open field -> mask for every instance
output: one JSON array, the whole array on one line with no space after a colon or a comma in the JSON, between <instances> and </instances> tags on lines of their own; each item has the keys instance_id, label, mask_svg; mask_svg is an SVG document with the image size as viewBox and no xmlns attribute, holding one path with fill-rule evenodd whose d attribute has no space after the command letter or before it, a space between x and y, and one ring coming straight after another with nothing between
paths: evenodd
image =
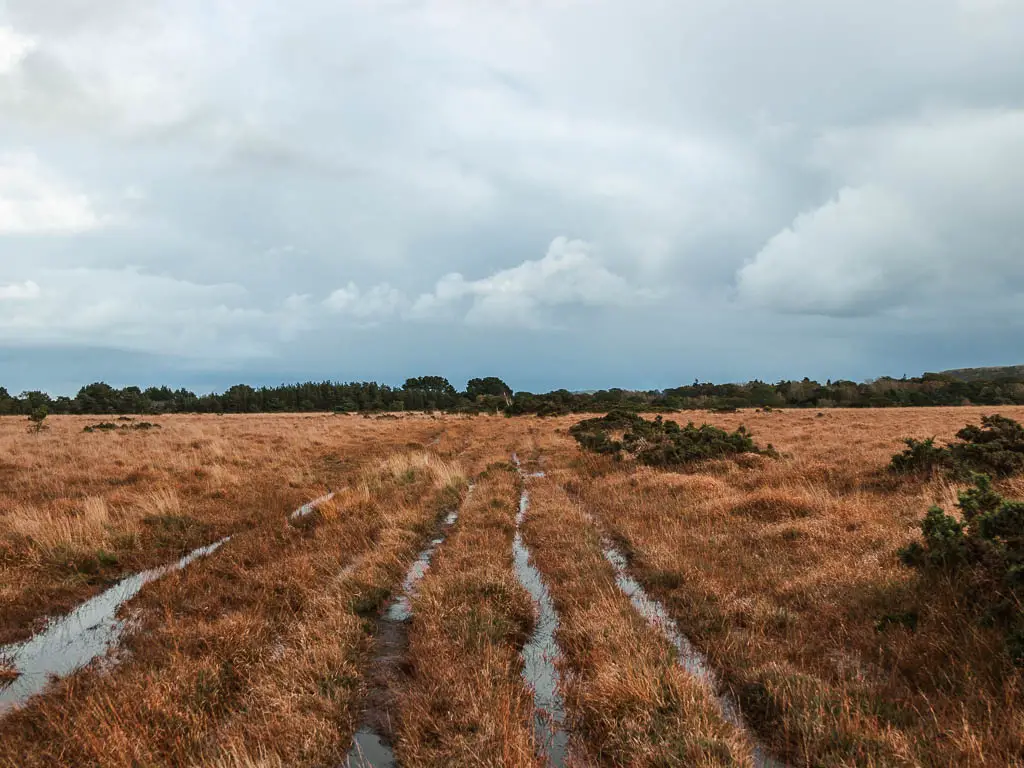
<instances>
[{"instance_id":1,"label":"open field","mask_svg":"<svg viewBox=\"0 0 1024 768\"><path fill-rule=\"evenodd\" d=\"M0 658L0 766L105 765L335 766L345 763L357 731L381 740L402 765L590 765L1024 766L1024 683L995 629L961 619L956 586L928 585L898 561L897 551L920 535L919 521L932 503L953 512L958 486L946 478L893 477L883 470L904 436L951 438L959 428L995 411L1024 422L1024 407L963 408L693 413L669 417L750 429L759 444L773 443L780 456L743 455L669 471L581 452L567 430L583 417L331 416L160 416L158 429L83 433L96 417L52 417L49 430L30 435L23 418L0 418L0 645L17 643L125 576L174 561L200 546L231 537L220 548L146 584L117 614L131 624L109 657L55 682L20 706L3 709L3 690L15 674L13 660ZM556 671L554 699L536 712L543 668L521 654L538 635L538 616L512 542L527 550L558 616L546 661ZM628 574L665 616L650 622L625 592L611 550L625 554ZM410 592L401 620L388 619L407 573L433 539L431 567ZM1003 495L1024 499L1024 479L1000 481ZM330 492L335 495L299 517L292 511ZM673 625L692 647L673 641Z\"/></svg>"}]
</instances>

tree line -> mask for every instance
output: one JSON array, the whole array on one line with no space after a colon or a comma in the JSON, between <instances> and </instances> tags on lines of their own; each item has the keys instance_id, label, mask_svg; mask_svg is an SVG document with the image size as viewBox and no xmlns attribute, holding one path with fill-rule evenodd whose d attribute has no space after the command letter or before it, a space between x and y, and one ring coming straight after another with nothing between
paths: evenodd
<instances>
[{"instance_id":1,"label":"tree line","mask_svg":"<svg viewBox=\"0 0 1024 768\"><path fill-rule=\"evenodd\" d=\"M51 414L263 413L268 412L376 412L393 411L504 412L510 415L528 414L551 415L608 411L612 409L667 411L695 409L728 410L735 408L805 408L988 405L1024 405L1024 377L982 381L962 381L940 373L914 378L882 378L867 382L829 381L823 384L809 379L771 383L759 381L729 384L700 383L661 390L636 391L615 388L591 392L573 392L563 389L540 394L523 391L515 392L498 377L473 378L461 392L442 376L410 377L400 388L374 382L309 382L256 388L240 383L222 392L198 395L184 388L129 386L119 389L101 382L82 387L75 397L53 397L42 391L28 391L15 396L0 386L0 415L29 415L44 407Z\"/></svg>"}]
</instances>

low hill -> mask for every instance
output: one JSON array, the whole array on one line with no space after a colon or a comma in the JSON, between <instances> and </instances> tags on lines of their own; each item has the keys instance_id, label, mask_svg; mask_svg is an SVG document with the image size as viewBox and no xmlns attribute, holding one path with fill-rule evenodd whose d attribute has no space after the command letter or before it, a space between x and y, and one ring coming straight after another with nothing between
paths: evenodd
<instances>
[{"instance_id":1,"label":"low hill","mask_svg":"<svg viewBox=\"0 0 1024 768\"><path fill-rule=\"evenodd\" d=\"M1024 365L988 367L954 369L943 371L941 375L951 377L959 381L968 382L1005 380L1010 379L1024 379Z\"/></svg>"}]
</instances>

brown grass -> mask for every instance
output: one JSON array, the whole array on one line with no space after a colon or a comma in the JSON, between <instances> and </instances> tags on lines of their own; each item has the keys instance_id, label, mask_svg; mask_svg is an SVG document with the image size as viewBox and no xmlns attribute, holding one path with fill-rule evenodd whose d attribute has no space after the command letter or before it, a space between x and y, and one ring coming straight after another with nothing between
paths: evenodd
<instances>
[{"instance_id":1,"label":"brown grass","mask_svg":"<svg viewBox=\"0 0 1024 768\"><path fill-rule=\"evenodd\" d=\"M958 428L993 409L829 411L823 419L802 411L713 416L713 423L731 429L744 422L761 442L772 442L786 458L744 465L717 461L686 475L612 466L607 462L587 458L570 487L633 554L633 564L647 587L670 605L682 627L725 675L750 716L774 750L799 765L1010 765L1024 756L1024 712L1020 674L1010 666L997 632L961 619L955 590L925 590L914 574L898 564L896 550L918 535L917 523L929 505L939 502L951 512L956 489L943 480L890 482L881 472L904 436L951 438ZM913 610L921 612L916 632L894 624L876 630L880 618ZM1007 483L1006 492L1021 496L1020 479ZM1024 409L1006 408L1000 412L1021 420Z\"/></svg>"},{"instance_id":2,"label":"brown grass","mask_svg":"<svg viewBox=\"0 0 1024 768\"><path fill-rule=\"evenodd\" d=\"M999 633L965 620L953 586L927 589L895 558L932 502L952 512L957 487L945 480L891 479L882 470L905 436L950 438L962 425L994 410L1024 421L1024 408L961 408L719 414L707 420L731 430L743 423L784 456L711 462L684 472L659 471L581 454L565 432L576 418L251 416L160 417L162 430L83 434L81 428L96 418L56 417L40 435L25 433L23 419L0 420L0 643L28 635L43 616L66 609L124 574L159 564L231 532L235 538L215 554L148 586L128 605L137 627L110 670L85 669L0 722L0 766L99 765L253 766L338 765L360 718L374 644L375 616L444 511L464 493L464 481L515 451L545 467L547 478L531 478L532 506L524 533L561 615L563 691L578 765L729 765L748 761L747 744L718 715L709 693L673 665L667 644L632 612L601 555L594 523L616 538L644 586L667 605L680 627L709 658L764 741L792 765L1004 766L1024 764L1024 708L1021 673L1009 666ZM519 480L506 466L484 472L421 586L410 631L409 677L398 689L398 756L407 765L536 765L532 700L521 679L519 651L533 621L529 600L512 573L511 548ZM337 497L304 520L286 523L289 512L331 488ZM917 631L882 618L917 610ZM1024 499L1024 478L1001 485L1005 495Z\"/></svg>"},{"instance_id":3,"label":"brown grass","mask_svg":"<svg viewBox=\"0 0 1024 768\"><path fill-rule=\"evenodd\" d=\"M410 640L411 678L398 696L402 717L398 730L397 754L404 764L422 766L478 765L538 766L532 723L533 702L521 679L522 664L519 652L530 630L534 616L527 592L516 582L512 567L511 548L518 497L518 479L510 468L490 470L480 478L455 527L424 580L416 600Z\"/></svg>"},{"instance_id":4,"label":"brown grass","mask_svg":"<svg viewBox=\"0 0 1024 768\"><path fill-rule=\"evenodd\" d=\"M598 534L592 522L558 485L569 473L558 472L544 479L530 480L530 511L525 527L526 540L548 581L562 623L556 636L564 654L564 676L568 711L572 714L571 730L591 761L597 764L628 766L728 766L751 765L743 736L724 720L703 685L675 664L668 645L641 618L615 584L613 571L602 555Z\"/></svg>"}]
</instances>

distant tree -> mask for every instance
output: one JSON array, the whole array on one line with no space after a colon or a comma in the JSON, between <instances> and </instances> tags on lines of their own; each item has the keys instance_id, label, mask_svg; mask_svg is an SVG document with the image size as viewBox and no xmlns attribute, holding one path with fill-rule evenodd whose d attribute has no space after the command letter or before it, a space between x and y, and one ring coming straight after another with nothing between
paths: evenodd
<instances>
[{"instance_id":1,"label":"distant tree","mask_svg":"<svg viewBox=\"0 0 1024 768\"><path fill-rule=\"evenodd\" d=\"M457 393L455 389L446 378L439 376L421 376L407 379L402 388L405 391L420 391L433 394L446 395L454 396Z\"/></svg>"},{"instance_id":2,"label":"distant tree","mask_svg":"<svg viewBox=\"0 0 1024 768\"><path fill-rule=\"evenodd\" d=\"M30 425L30 431L37 433L41 432L46 427L44 423L48 415L48 408L44 405L40 406L30 413L29 417Z\"/></svg>"},{"instance_id":3,"label":"distant tree","mask_svg":"<svg viewBox=\"0 0 1024 768\"><path fill-rule=\"evenodd\" d=\"M510 397L512 394L512 390L501 378L490 376L492 377L478 378L470 379L467 384L466 393L469 398L473 400L482 395L498 397Z\"/></svg>"}]
</instances>

